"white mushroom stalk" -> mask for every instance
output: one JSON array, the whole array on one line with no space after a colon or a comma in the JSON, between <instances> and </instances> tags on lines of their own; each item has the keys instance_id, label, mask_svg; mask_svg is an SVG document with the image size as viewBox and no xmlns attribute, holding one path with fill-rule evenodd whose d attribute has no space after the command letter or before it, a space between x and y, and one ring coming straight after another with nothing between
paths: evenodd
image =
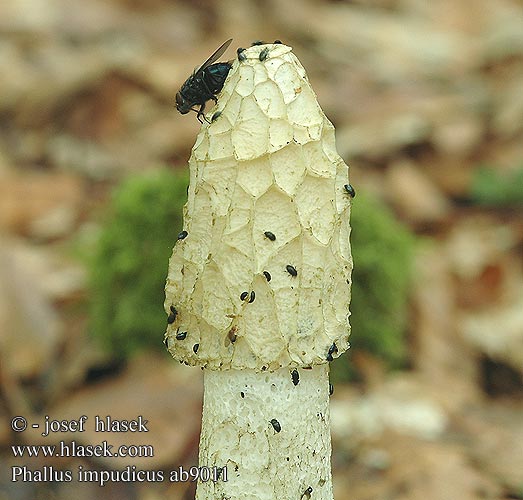
<instances>
[{"instance_id":1,"label":"white mushroom stalk","mask_svg":"<svg viewBox=\"0 0 523 500\"><path fill-rule=\"evenodd\" d=\"M335 149L334 128L320 108L305 71L288 46L270 43L245 49L234 62L217 103L207 116L211 123L202 125L189 161L190 177L188 200L184 212L184 232L174 248L167 279L165 309L170 316L165 342L174 359L204 368L204 405L199 457L200 466L225 468L218 481L199 481L196 499L289 500L311 499L332 500L331 451L329 420L329 362L348 348L350 287L352 264L349 241L349 220L352 190L348 184L348 168Z\"/></svg>"}]
</instances>

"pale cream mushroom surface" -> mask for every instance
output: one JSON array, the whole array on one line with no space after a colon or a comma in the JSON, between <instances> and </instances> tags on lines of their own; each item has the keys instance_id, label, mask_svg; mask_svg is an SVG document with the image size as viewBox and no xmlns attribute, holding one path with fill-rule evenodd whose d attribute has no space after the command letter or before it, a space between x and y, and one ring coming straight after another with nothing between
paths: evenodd
<instances>
[{"instance_id":1,"label":"pale cream mushroom surface","mask_svg":"<svg viewBox=\"0 0 523 500\"><path fill-rule=\"evenodd\" d=\"M348 348L350 290L352 263L349 240L351 197L345 186L349 183L348 167L336 151L334 128L320 108L302 65L284 43L248 47L234 62L215 106L209 109L189 159L190 183L184 214L185 237L177 241L170 260L166 288L165 311L171 316L164 341L175 360L204 368L204 401L199 466L226 468L219 481L199 481L197 499L231 498L259 500L332 499L329 415L329 362Z\"/></svg>"}]
</instances>

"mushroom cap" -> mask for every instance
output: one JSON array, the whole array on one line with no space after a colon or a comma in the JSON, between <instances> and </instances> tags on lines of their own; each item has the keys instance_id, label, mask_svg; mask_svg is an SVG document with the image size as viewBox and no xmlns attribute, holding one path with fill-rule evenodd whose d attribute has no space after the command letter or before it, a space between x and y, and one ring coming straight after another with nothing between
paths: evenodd
<instances>
[{"instance_id":1,"label":"mushroom cap","mask_svg":"<svg viewBox=\"0 0 523 500\"><path fill-rule=\"evenodd\" d=\"M212 369L245 368L272 370L287 366L310 366L330 361L348 348L350 287L352 266L349 240L351 199L343 186L348 183L348 167L336 151L334 128L321 110L303 68L288 46L281 44L251 46L242 53L242 61L235 59L215 108L207 116L215 119L202 125L189 161L190 183L187 202L184 208L184 226L187 236L176 242L170 262L166 286L165 311L169 314L173 306L177 312L176 319L168 325L165 342L173 357L187 364L204 366ZM264 48L269 50L265 60L259 57ZM188 332L180 341L179 332Z\"/></svg>"}]
</instances>

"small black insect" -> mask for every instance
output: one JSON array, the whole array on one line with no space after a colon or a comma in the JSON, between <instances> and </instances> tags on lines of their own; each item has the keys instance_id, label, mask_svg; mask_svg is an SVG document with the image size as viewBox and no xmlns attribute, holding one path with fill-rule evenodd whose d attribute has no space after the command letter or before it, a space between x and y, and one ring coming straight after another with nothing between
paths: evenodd
<instances>
[{"instance_id":1,"label":"small black insect","mask_svg":"<svg viewBox=\"0 0 523 500\"><path fill-rule=\"evenodd\" d=\"M269 231L265 231L263 235L271 241L275 241L276 237L273 233Z\"/></svg>"},{"instance_id":2,"label":"small black insect","mask_svg":"<svg viewBox=\"0 0 523 500\"><path fill-rule=\"evenodd\" d=\"M222 112L220 111L218 111L214 113L211 118L211 122L213 122L218 118L219 118L220 115L221 117Z\"/></svg>"},{"instance_id":3,"label":"small black insect","mask_svg":"<svg viewBox=\"0 0 523 500\"><path fill-rule=\"evenodd\" d=\"M266 48L262 49L259 55L259 59L260 61L264 61L267 57L269 53L269 49L268 47L264 47Z\"/></svg>"},{"instance_id":4,"label":"small black insect","mask_svg":"<svg viewBox=\"0 0 523 500\"><path fill-rule=\"evenodd\" d=\"M333 357L332 354L338 352L338 349L335 343L333 343L329 348L328 353L326 358L329 362L333 361Z\"/></svg>"},{"instance_id":5,"label":"small black insect","mask_svg":"<svg viewBox=\"0 0 523 500\"><path fill-rule=\"evenodd\" d=\"M263 273L268 283L269 282L270 282L272 278L269 272L267 271L263 271Z\"/></svg>"},{"instance_id":6,"label":"small black insect","mask_svg":"<svg viewBox=\"0 0 523 500\"><path fill-rule=\"evenodd\" d=\"M176 335L176 339L179 340L184 340L187 336L187 332L178 332Z\"/></svg>"},{"instance_id":7,"label":"small black insect","mask_svg":"<svg viewBox=\"0 0 523 500\"><path fill-rule=\"evenodd\" d=\"M312 487L309 486L304 492L302 495L300 500L308 500L311 498L311 494L313 490Z\"/></svg>"},{"instance_id":8,"label":"small black insect","mask_svg":"<svg viewBox=\"0 0 523 500\"><path fill-rule=\"evenodd\" d=\"M193 352L196 354L197 353L199 348L199 344L194 344L193 347Z\"/></svg>"},{"instance_id":9,"label":"small black insect","mask_svg":"<svg viewBox=\"0 0 523 500\"><path fill-rule=\"evenodd\" d=\"M334 388L332 383L329 383L329 395L331 396L334 392Z\"/></svg>"},{"instance_id":10,"label":"small black insect","mask_svg":"<svg viewBox=\"0 0 523 500\"><path fill-rule=\"evenodd\" d=\"M255 291L251 291L249 301L247 302L252 303L255 299Z\"/></svg>"},{"instance_id":11,"label":"small black insect","mask_svg":"<svg viewBox=\"0 0 523 500\"><path fill-rule=\"evenodd\" d=\"M299 371L298 373L297 369L293 369L291 373L291 375L292 381L295 386L297 386L299 382Z\"/></svg>"},{"instance_id":12,"label":"small black insect","mask_svg":"<svg viewBox=\"0 0 523 500\"><path fill-rule=\"evenodd\" d=\"M282 41L278 39L274 41L273 44L282 44Z\"/></svg>"},{"instance_id":13,"label":"small black insect","mask_svg":"<svg viewBox=\"0 0 523 500\"><path fill-rule=\"evenodd\" d=\"M170 313L167 320L168 324L173 324L176 319L178 313L177 312L177 311L173 305L171 305L170 308Z\"/></svg>"},{"instance_id":14,"label":"small black insect","mask_svg":"<svg viewBox=\"0 0 523 500\"><path fill-rule=\"evenodd\" d=\"M178 240L182 240L186 238L188 236L188 232L184 230L180 232L177 237Z\"/></svg>"},{"instance_id":15,"label":"small black insect","mask_svg":"<svg viewBox=\"0 0 523 500\"><path fill-rule=\"evenodd\" d=\"M245 292L242 292L240 296L240 300L242 301L246 300L249 294L247 291L243 291Z\"/></svg>"},{"instance_id":16,"label":"small black insect","mask_svg":"<svg viewBox=\"0 0 523 500\"><path fill-rule=\"evenodd\" d=\"M247 49L240 47L237 50L237 55L238 59L240 62L244 62L247 58L245 54L243 52Z\"/></svg>"},{"instance_id":17,"label":"small black insect","mask_svg":"<svg viewBox=\"0 0 523 500\"><path fill-rule=\"evenodd\" d=\"M346 191L352 199L353 198L357 195L356 194L354 187L350 184L345 184L344 187Z\"/></svg>"},{"instance_id":18,"label":"small black insect","mask_svg":"<svg viewBox=\"0 0 523 500\"><path fill-rule=\"evenodd\" d=\"M237 336L236 332L237 330L237 326L234 326L229 330L228 335L227 335L231 343L233 343L237 340Z\"/></svg>"},{"instance_id":19,"label":"small black insect","mask_svg":"<svg viewBox=\"0 0 523 500\"><path fill-rule=\"evenodd\" d=\"M192 110L196 112L198 120L203 123L202 116L204 117L205 103L211 99L217 102L216 94L220 92L223 87L227 76L231 68L231 64L227 62L214 63L218 58L222 56L232 41L230 38L220 46L183 84L180 90L176 95L176 108L181 114L185 114ZM194 108L199 105L199 109Z\"/></svg>"},{"instance_id":20,"label":"small black insect","mask_svg":"<svg viewBox=\"0 0 523 500\"><path fill-rule=\"evenodd\" d=\"M279 433L281 430L281 426L277 419L272 419L270 422L276 432Z\"/></svg>"},{"instance_id":21,"label":"small black insect","mask_svg":"<svg viewBox=\"0 0 523 500\"><path fill-rule=\"evenodd\" d=\"M240 393L241 398L245 398L245 394L243 391L241 392Z\"/></svg>"},{"instance_id":22,"label":"small black insect","mask_svg":"<svg viewBox=\"0 0 523 500\"><path fill-rule=\"evenodd\" d=\"M291 276L296 277L297 275L298 274L296 268L291 265L287 265L286 268L287 271Z\"/></svg>"},{"instance_id":23,"label":"small black insect","mask_svg":"<svg viewBox=\"0 0 523 500\"><path fill-rule=\"evenodd\" d=\"M263 45L266 42L259 40L255 41L254 40L251 44L251 46Z\"/></svg>"}]
</instances>

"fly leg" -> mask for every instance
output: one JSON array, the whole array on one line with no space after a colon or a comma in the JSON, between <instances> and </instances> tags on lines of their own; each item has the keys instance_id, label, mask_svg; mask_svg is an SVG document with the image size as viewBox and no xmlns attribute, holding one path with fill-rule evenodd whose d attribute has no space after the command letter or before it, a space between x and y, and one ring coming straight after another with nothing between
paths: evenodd
<instances>
[{"instance_id":1,"label":"fly leg","mask_svg":"<svg viewBox=\"0 0 523 500\"><path fill-rule=\"evenodd\" d=\"M206 122L211 123L205 116L204 113L205 107L205 103L200 104L200 108L197 112L197 119L201 122L199 123L203 123L203 120L205 120ZM202 121L202 116L203 118L203 119Z\"/></svg>"},{"instance_id":2,"label":"fly leg","mask_svg":"<svg viewBox=\"0 0 523 500\"><path fill-rule=\"evenodd\" d=\"M207 119L203 113L203 111L205 108L205 103L204 103L200 106L200 110L199 110L197 115L196 116L200 122L200 123L204 123L203 122L201 119L200 121L200 117L203 116L203 118L207 123L211 123L211 122L208 118ZM211 98L214 102L214 104L218 104L218 100L215 95L211 95L210 100Z\"/></svg>"}]
</instances>

